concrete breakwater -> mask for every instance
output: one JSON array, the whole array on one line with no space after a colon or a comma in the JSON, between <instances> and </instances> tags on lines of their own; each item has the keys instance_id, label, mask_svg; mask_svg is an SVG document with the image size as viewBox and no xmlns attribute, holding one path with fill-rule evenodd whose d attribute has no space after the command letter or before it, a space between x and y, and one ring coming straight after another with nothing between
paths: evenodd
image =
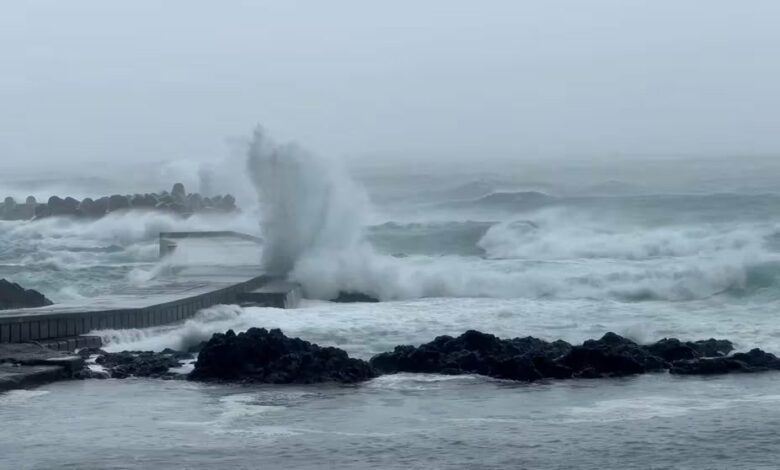
<instances>
[{"instance_id":1,"label":"concrete breakwater","mask_svg":"<svg viewBox=\"0 0 780 470\"><path fill-rule=\"evenodd\" d=\"M219 195L211 197L205 197L197 193L187 193L182 183L176 183L170 192L124 195L116 194L95 199L87 198L80 200L70 197L51 196L46 202L40 202L31 195L22 203L11 197L6 197L0 205L0 220L28 220L56 216L64 216L97 219L113 212L135 209L164 211L186 215L203 212L232 212L237 210L236 201L232 195Z\"/></svg>"},{"instance_id":2,"label":"concrete breakwater","mask_svg":"<svg viewBox=\"0 0 780 470\"><path fill-rule=\"evenodd\" d=\"M177 276L153 286L126 289L122 294L90 299L84 303L60 304L43 307L0 311L0 343L37 342L43 344L56 345L56 349L72 350L80 347L95 346L82 336L94 330L113 329L144 328L179 322L191 317L201 309L220 304L247 303L241 296L262 289L264 301L249 304L294 308L300 296L300 288L296 284L278 283L274 278L260 274L249 268L214 268L211 272Z\"/></svg>"}]
</instances>

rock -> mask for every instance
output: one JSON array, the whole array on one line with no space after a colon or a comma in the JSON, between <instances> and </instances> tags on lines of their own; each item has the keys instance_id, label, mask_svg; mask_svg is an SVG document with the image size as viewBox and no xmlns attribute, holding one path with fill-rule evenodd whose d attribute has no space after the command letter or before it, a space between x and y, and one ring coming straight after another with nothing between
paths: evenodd
<instances>
[{"instance_id":1,"label":"rock","mask_svg":"<svg viewBox=\"0 0 780 470\"><path fill-rule=\"evenodd\" d=\"M616 377L662 370L668 367L668 363L662 359L652 354L632 341L610 332L598 340L588 340L581 346L573 347L571 351L559 360L559 364L568 367L572 370L575 377L589 378L602 377Z\"/></svg>"},{"instance_id":2,"label":"rock","mask_svg":"<svg viewBox=\"0 0 780 470\"><path fill-rule=\"evenodd\" d=\"M40 204L35 207L34 212L34 218L37 219L48 217L50 214L50 212L47 204Z\"/></svg>"},{"instance_id":3,"label":"rock","mask_svg":"<svg viewBox=\"0 0 780 470\"><path fill-rule=\"evenodd\" d=\"M532 337L503 340L495 336L477 331L471 330L456 338L448 336L439 336L431 342L418 347L410 346L397 346L394 351L374 356L369 363L378 370L386 373L409 372L460 374L476 374L511 380L532 381L547 377L562 378L570 377L572 373L569 368L554 362L559 356L571 350L571 346L562 341L551 343Z\"/></svg>"},{"instance_id":4,"label":"rock","mask_svg":"<svg viewBox=\"0 0 780 470\"><path fill-rule=\"evenodd\" d=\"M25 218L22 214L24 207L20 207L12 197L6 197L2 205L2 210L0 210L0 218L4 220L19 220Z\"/></svg>"},{"instance_id":5,"label":"rock","mask_svg":"<svg viewBox=\"0 0 780 470\"><path fill-rule=\"evenodd\" d=\"M182 183L174 183L171 193L171 196L175 202L182 203L186 200L186 196L187 196L185 188Z\"/></svg>"},{"instance_id":6,"label":"rock","mask_svg":"<svg viewBox=\"0 0 780 470\"><path fill-rule=\"evenodd\" d=\"M375 303L379 302L379 299L360 292L348 292L340 291L337 297L331 300L332 302L343 303Z\"/></svg>"},{"instance_id":7,"label":"rock","mask_svg":"<svg viewBox=\"0 0 780 470\"><path fill-rule=\"evenodd\" d=\"M746 353L737 353L731 356L724 357L702 358L691 360L686 360L674 361L669 373L681 375L711 375L731 373L736 372L749 373L762 372L772 370L780 370L780 359L773 354L765 352L759 349L754 349Z\"/></svg>"},{"instance_id":8,"label":"rock","mask_svg":"<svg viewBox=\"0 0 780 470\"><path fill-rule=\"evenodd\" d=\"M130 206L133 208L141 208L146 207L145 205L146 201L145 196L144 196L140 194L134 194L130 200Z\"/></svg>"},{"instance_id":9,"label":"rock","mask_svg":"<svg viewBox=\"0 0 780 470\"><path fill-rule=\"evenodd\" d=\"M57 196L53 196L48 199L47 205L50 216L73 216L78 214L79 202L72 198L61 199Z\"/></svg>"},{"instance_id":10,"label":"rock","mask_svg":"<svg viewBox=\"0 0 780 470\"><path fill-rule=\"evenodd\" d=\"M108 203L107 212L113 212L130 208L130 202L128 196L117 195L113 195L108 198Z\"/></svg>"},{"instance_id":11,"label":"rock","mask_svg":"<svg viewBox=\"0 0 780 470\"><path fill-rule=\"evenodd\" d=\"M692 342L682 342L675 338L665 338L655 343L642 347L648 352L669 362L680 360L687 360L702 357L713 357L724 356L733 350L733 346L731 342L727 340L718 340L714 339Z\"/></svg>"},{"instance_id":12,"label":"rock","mask_svg":"<svg viewBox=\"0 0 780 470\"><path fill-rule=\"evenodd\" d=\"M99 356L109 354L101 348L83 348L78 350L77 354L82 358L87 359L92 356L95 355Z\"/></svg>"},{"instance_id":13,"label":"rock","mask_svg":"<svg viewBox=\"0 0 780 470\"><path fill-rule=\"evenodd\" d=\"M80 214L85 217L94 218L99 218L104 216L106 212L105 207L103 207L92 199L90 198L86 198L81 201L78 209Z\"/></svg>"},{"instance_id":14,"label":"rock","mask_svg":"<svg viewBox=\"0 0 780 470\"><path fill-rule=\"evenodd\" d=\"M226 212L231 212L236 210L236 202L235 198L231 195L227 194L218 202L217 207L219 209Z\"/></svg>"},{"instance_id":15,"label":"rock","mask_svg":"<svg viewBox=\"0 0 780 470\"><path fill-rule=\"evenodd\" d=\"M367 380L376 376L376 372L364 361L350 357L342 350L331 347L322 347L297 338L288 338L278 329L271 330L252 328L245 332L237 335L231 330L223 334L214 334L201 351L193 371L189 375L189 379L203 381L230 381L250 383L269 383L280 384L295 383L304 384L328 382L355 383Z\"/></svg>"},{"instance_id":16,"label":"rock","mask_svg":"<svg viewBox=\"0 0 780 470\"><path fill-rule=\"evenodd\" d=\"M728 340L721 340L710 338L711 339L692 342L687 342L686 344L694 348L703 357L715 357L727 355L734 350L732 342Z\"/></svg>"},{"instance_id":17,"label":"rock","mask_svg":"<svg viewBox=\"0 0 780 470\"><path fill-rule=\"evenodd\" d=\"M182 366L181 358L184 354L188 360L191 356L186 354L170 350L166 350L159 353L148 351L125 351L118 353L104 353L96 358L96 363L104 367L111 377L121 379L129 377L172 378L181 378L179 374L172 373L170 369Z\"/></svg>"},{"instance_id":18,"label":"rock","mask_svg":"<svg viewBox=\"0 0 780 470\"><path fill-rule=\"evenodd\" d=\"M195 193L187 195L186 206L188 212L197 212L203 209L203 200L200 194Z\"/></svg>"},{"instance_id":19,"label":"rock","mask_svg":"<svg viewBox=\"0 0 780 470\"><path fill-rule=\"evenodd\" d=\"M23 308L32 308L52 305L52 302L42 294L34 290L25 289L17 284L8 281L4 279L0 279L0 310Z\"/></svg>"}]
</instances>

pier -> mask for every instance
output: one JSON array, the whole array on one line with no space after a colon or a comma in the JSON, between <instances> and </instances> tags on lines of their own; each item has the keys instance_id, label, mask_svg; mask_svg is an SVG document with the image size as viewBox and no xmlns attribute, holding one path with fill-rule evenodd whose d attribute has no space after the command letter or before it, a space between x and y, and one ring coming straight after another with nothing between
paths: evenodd
<instances>
[{"instance_id":1,"label":"pier","mask_svg":"<svg viewBox=\"0 0 780 470\"><path fill-rule=\"evenodd\" d=\"M300 286L263 274L258 266L224 265L177 266L153 282L140 287L128 287L111 295L43 307L0 311L0 344L34 342L58 351L72 351L79 348L100 346L99 338L84 336L93 331L111 329L145 328L182 322L196 314L199 310L220 304L237 304L283 308L296 308L301 295ZM233 232L167 232L159 235L162 255L170 254L176 245L185 239L207 239L219 244L227 239L232 240L230 250L248 250L257 253L258 238Z\"/></svg>"}]
</instances>

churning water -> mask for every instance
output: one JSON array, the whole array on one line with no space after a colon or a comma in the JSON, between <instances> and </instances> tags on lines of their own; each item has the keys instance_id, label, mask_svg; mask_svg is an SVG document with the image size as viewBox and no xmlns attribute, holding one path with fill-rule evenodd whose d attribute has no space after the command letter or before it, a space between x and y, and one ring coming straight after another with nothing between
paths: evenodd
<instances>
[{"instance_id":1,"label":"churning water","mask_svg":"<svg viewBox=\"0 0 780 470\"><path fill-rule=\"evenodd\" d=\"M259 234L267 241L258 255L269 269L302 283L309 299L296 311L217 305L182 324L150 329L100 332L110 350L184 348L231 328L240 331L252 326L281 327L286 334L341 348L363 359L399 344L427 342L436 336L478 329L504 337L533 336L579 342L612 330L641 342L672 336L688 339L728 337L741 349L756 347L780 354L780 327L775 319L780 303L780 196L754 193L626 194L603 196L535 191L514 181L413 175L361 186L336 164L294 147L275 144L259 131L250 145L248 171L258 197L238 201L245 211L233 216L195 216L185 220L157 213L115 214L94 222L59 219L0 223L0 274L59 301L103 295L153 278L157 265L157 233L162 230L235 230ZM700 379L658 374L626 379L516 384L476 377L386 376L355 387L236 387L142 380L61 383L0 396L0 430L0 468L775 468L780 455L778 374ZM360 291L383 299L383 303L340 305L325 301L341 290ZM420 190L419 177L434 182Z\"/></svg>"}]
</instances>

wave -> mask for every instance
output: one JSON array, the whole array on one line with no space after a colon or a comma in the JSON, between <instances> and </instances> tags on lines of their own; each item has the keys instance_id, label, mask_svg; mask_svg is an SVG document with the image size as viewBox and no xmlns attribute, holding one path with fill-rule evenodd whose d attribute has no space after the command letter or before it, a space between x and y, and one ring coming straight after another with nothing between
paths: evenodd
<instances>
[{"instance_id":1,"label":"wave","mask_svg":"<svg viewBox=\"0 0 780 470\"><path fill-rule=\"evenodd\" d=\"M478 244L495 222L465 221L447 221L445 222L406 223L389 222L379 225L369 227L366 232L366 239L374 248L383 253L396 255L405 255L418 254L435 256L442 255L482 256L485 252Z\"/></svg>"},{"instance_id":2,"label":"wave","mask_svg":"<svg viewBox=\"0 0 780 470\"><path fill-rule=\"evenodd\" d=\"M490 258L548 259L607 258L611 259L638 260L700 255L709 256L719 253L750 251L759 252L766 249L768 237L776 231L773 223L758 223L739 225L721 223L657 226L645 226L592 216L592 211L574 211L570 209L549 209L529 215L527 220L514 220L493 225L477 243Z\"/></svg>"}]
</instances>

